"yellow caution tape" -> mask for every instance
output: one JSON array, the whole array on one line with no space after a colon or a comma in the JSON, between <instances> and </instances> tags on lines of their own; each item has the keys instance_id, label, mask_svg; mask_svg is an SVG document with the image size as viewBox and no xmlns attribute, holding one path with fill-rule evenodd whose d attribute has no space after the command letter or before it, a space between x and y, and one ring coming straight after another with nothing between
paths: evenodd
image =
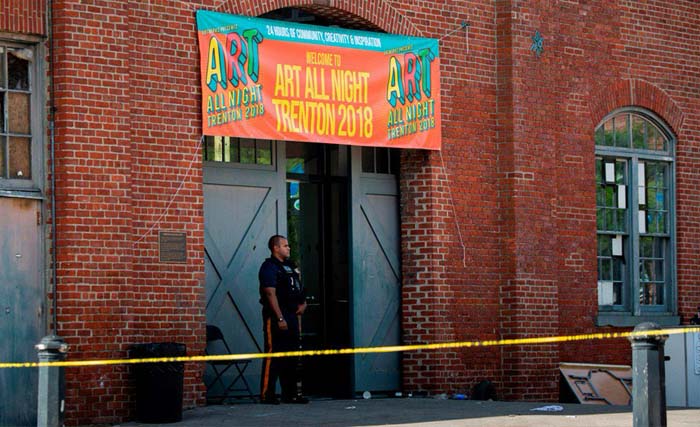
<instances>
[{"instance_id":1,"label":"yellow caution tape","mask_svg":"<svg viewBox=\"0 0 700 427\"><path fill-rule=\"evenodd\" d=\"M536 344L546 344L575 341L606 339L615 339L633 337L647 337L700 332L700 327L680 327L673 328L643 331L613 332L597 333L563 336L535 337L527 338L439 343L338 349L291 351L285 352L239 354L167 357L122 359L68 361L48 362L28 362L6 363L0 362L0 369L5 368L65 367L94 366L125 364L183 362L197 362L287 357L341 355L368 353L383 353L441 349Z\"/></svg>"}]
</instances>

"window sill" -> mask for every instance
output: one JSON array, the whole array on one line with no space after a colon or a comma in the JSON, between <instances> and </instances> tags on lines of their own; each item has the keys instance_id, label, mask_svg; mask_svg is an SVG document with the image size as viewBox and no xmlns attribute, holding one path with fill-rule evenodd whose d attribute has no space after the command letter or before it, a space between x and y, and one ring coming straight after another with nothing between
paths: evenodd
<instances>
[{"instance_id":1,"label":"window sill","mask_svg":"<svg viewBox=\"0 0 700 427\"><path fill-rule=\"evenodd\" d=\"M655 314L651 313L638 316L634 316L628 313L614 313L607 312L603 313L599 313L596 319L596 326L632 327L644 322L653 322L661 326L676 326L680 324L680 316L660 314Z\"/></svg>"},{"instance_id":2,"label":"window sill","mask_svg":"<svg viewBox=\"0 0 700 427\"><path fill-rule=\"evenodd\" d=\"M44 200L43 194L38 190L0 189L0 197L17 198Z\"/></svg>"}]
</instances>

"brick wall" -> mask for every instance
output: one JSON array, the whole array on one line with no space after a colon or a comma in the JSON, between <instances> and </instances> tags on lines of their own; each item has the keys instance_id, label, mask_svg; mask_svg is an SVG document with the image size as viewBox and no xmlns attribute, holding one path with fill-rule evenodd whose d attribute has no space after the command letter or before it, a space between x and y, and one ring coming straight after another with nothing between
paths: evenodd
<instances>
[{"instance_id":1,"label":"brick wall","mask_svg":"<svg viewBox=\"0 0 700 427\"><path fill-rule=\"evenodd\" d=\"M403 157L401 181L401 201L403 290L402 300L404 342L410 344L499 338L498 319L502 214L498 209L499 201L497 154L494 150L497 132L493 126L496 107L496 78L494 9L483 2L464 2L445 4L417 2L409 6L397 6L417 28L417 36L440 38L443 136L443 153L406 152ZM412 352L403 354L404 387L410 391L426 391L430 393L465 392L482 379L498 381L500 377L500 348ZM462 21L470 24L468 29L459 29ZM389 33L397 30L384 27Z\"/></svg>"},{"instance_id":2,"label":"brick wall","mask_svg":"<svg viewBox=\"0 0 700 427\"><path fill-rule=\"evenodd\" d=\"M19 33L33 35L46 35L46 0L3 0L0 4L0 32Z\"/></svg>"},{"instance_id":3,"label":"brick wall","mask_svg":"<svg viewBox=\"0 0 700 427\"><path fill-rule=\"evenodd\" d=\"M503 262L500 289L500 332L503 338L556 335L558 331L557 304L558 290L550 264L554 259L554 245L548 240L556 234L550 212L551 186L543 186L542 181L551 181L553 174L549 164L555 146L528 133L532 126L544 126L545 113L530 117L526 107L520 105L526 87L521 87L522 35L525 30L520 29L516 2L496 2L498 30L497 46L498 104L497 112L499 185L503 190L500 200L500 207L503 213ZM516 346L503 349L501 397L544 400L551 399L556 388L555 364L558 359L558 349L553 345L541 346ZM528 99L529 103L543 100L550 94L537 92L537 99Z\"/></svg>"},{"instance_id":4,"label":"brick wall","mask_svg":"<svg viewBox=\"0 0 700 427\"><path fill-rule=\"evenodd\" d=\"M443 117L443 153L404 152L401 186L404 342L409 343L554 335L595 330L596 294L594 185L592 129L607 112L625 105L639 105L653 110L672 124L681 144L685 110L661 84L629 67L625 35L638 33L631 9L609 2L582 5L577 2L465 2L448 6L419 1L408 5L396 2L393 8L358 7L356 2L328 2L307 8L346 21L349 13L389 32L441 38L468 20L469 32L458 30L441 40ZM130 8L130 48L133 56L129 75L132 158L131 175L134 236L142 236L157 218L183 171L197 139L197 99L189 93L196 79L196 55L191 44L181 43L192 30L192 7L181 9L153 4ZM481 379L495 380L501 397L515 399L557 399L557 362L564 360L609 363L629 363L629 346L625 341L420 352L403 354L404 388L433 393L467 390ZM682 312L687 316L694 297L688 264L691 231L694 192L685 188L685 180L692 183L693 175L682 168L690 149L684 154L679 150L679 273ZM179 272L158 271L152 234L135 242L133 283L152 299L161 297L155 278L170 273L177 283L187 276L202 280L190 265ZM176 85L168 96L179 101L165 106L151 76L160 71L162 50L180 59L172 72ZM216 10L256 15L287 5L283 2L224 2ZM184 203L167 228L180 229L184 218L201 218L201 208ZM147 329L160 326L141 304L142 322L133 335L148 340ZM529 49L535 30L543 33L545 51L539 59ZM192 201L201 203L197 185L201 172L195 168L188 177ZM188 402L198 403L197 372L188 377ZM189 228L196 259L201 221ZM183 143L177 152L165 148L172 137ZM155 42L149 35L167 27L170 31ZM148 173L155 172L170 177L155 182ZM198 319L194 318L174 324L174 330ZM637 88L632 98L629 87Z\"/></svg>"},{"instance_id":5,"label":"brick wall","mask_svg":"<svg viewBox=\"0 0 700 427\"><path fill-rule=\"evenodd\" d=\"M197 5L186 2L152 1L148 2L130 2L129 14L130 90L130 133L133 158L131 168L132 180L132 201L134 212L134 258L135 292L144 296L152 303L144 307L137 302L141 312L134 317L135 341L170 340L185 343L190 355L203 354L205 342L204 271L204 230L201 155L201 116L198 86L199 73L194 16ZM158 230L187 232L187 264L159 264L158 251ZM187 367L184 394L185 406L202 405L205 389L202 380L202 365L189 363Z\"/></svg>"},{"instance_id":6,"label":"brick wall","mask_svg":"<svg viewBox=\"0 0 700 427\"><path fill-rule=\"evenodd\" d=\"M89 5L66 1L56 2L53 25L55 52L56 140L57 264L58 334L64 337L71 347L70 357L75 359L124 357L127 346L132 343L130 317L137 297L133 290L133 226L131 156L129 128L128 51L128 11L126 2L96 2ZM106 423L118 420L128 407L123 395L128 386L128 367L75 368L66 371L66 411L72 423Z\"/></svg>"},{"instance_id":7,"label":"brick wall","mask_svg":"<svg viewBox=\"0 0 700 427\"><path fill-rule=\"evenodd\" d=\"M679 312L686 322L698 300L697 276L690 266L697 263L697 234L698 229L697 166L698 129L694 124L697 120L698 68L696 49L699 16L692 2L562 1L558 2L511 2L511 24L513 73L510 88L512 97L515 168L532 173L533 188L516 184L512 197L529 199L521 204L515 200L515 234L516 257L538 258L516 266L516 276L538 270L537 279L553 280L558 305L553 313L558 319L558 333L567 334L609 328L595 328L596 303L594 156L593 130L605 115L617 108L633 105L651 110L667 122L677 137L677 204ZM605 363L629 363L629 344L624 340L597 342L566 343L559 346L559 360ZM539 59L529 50L535 30L544 37L544 52ZM540 217L526 228L532 230L527 236L516 231L532 217ZM535 319L521 310L519 327ZM519 157L518 147L522 142L525 146Z\"/></svg>"},{"instance_id":8,"label":"brick wall","mask_svg":"<svg viewBox=\"0 0 700 427\"><path fill-rule=\"evenodd\" d=\"M402 320L404 343L513 338L610 330L595 327L596 296L595 201L593 128L613 109L632 105L647 108L666 120L677 137L677 203L679 311L686 321L700 302L700 275L697 271L700 236L699 64L700 17L694 1L567 1L467 0L450 2L358 1L296 1L315 13L393 33L440 38L443 153L405 150L402 154L401 188ZM292 4L286 1L139 2L58 0L54 2L56 120L59 332L70 343L72 359L124 357L130 344L154 341L185 342L189 354L201 354L204 346L202 173L199 156L198 54L195 41L194 10L202 8L256 16ZM623 340L529 346L412 352L402 354L404 389L434 393L466 391L483 378L495 381L500 397L525 400L557 399L557 362L629 363L629 344ZM130 367L118 367L70 368L67 372L67 412L71 424L117 423L132 415ZM43 2L3 2L0 27L4 31L42 34ZM158 230L187 232L187 264L158 263ZM201 367L187 365L184 406L203 404ZM530 49L535 30L544 37L544 52L538 58ZM463 20L470 23L469 30L458 29Z\"/></svg>"},{"instance_id":9,"label":"brick wall","mask_svg":"<svg viewBox=\"0 0 700 427\"><path fill-rule=\"evenodd\" d=\"M700 15L695 1L651 2L647 4L624 2L621 8L621 39L623 47L615 58L621 64L634 64L634 69L626 80L623 68L620 73L627 82L627 91L618 90L620 97L628 95L629 102L646 106L654 111L667 121L678 139L676 148L677 170L677 258L680 314L687 322L700 304L700 274L697 269L700 244L698 237L700 229L700 200L698 168L700 139L700 112L697 107L700 100L700 71L698 67L698 52L700 32ZM633 59L643 57L643 61Z\"/></svg>"},{"instance_id":10,"label":"brick wall","mask_svg":"<svg viewBox=\"0 0 700 427\"><path fill-rule=\"evenodd\" d=\"M70 358L124 358L131 344L168 341L185 343L189 355L202 354L204 346L203 228L199 117L196 91L198 75L194 26L194 5L171 6L171 2L55 1L56 146L58 273L58 332L71 346ZM133 408L130 366L74 368L67 371L67 416L71 424L115 423L131 416ZM161 264L158 257L158 232L162 230L187 232L187 264ZM188 363L185 376L184 407L203 404L202 366Z\"/></svg>"}]
</instances>

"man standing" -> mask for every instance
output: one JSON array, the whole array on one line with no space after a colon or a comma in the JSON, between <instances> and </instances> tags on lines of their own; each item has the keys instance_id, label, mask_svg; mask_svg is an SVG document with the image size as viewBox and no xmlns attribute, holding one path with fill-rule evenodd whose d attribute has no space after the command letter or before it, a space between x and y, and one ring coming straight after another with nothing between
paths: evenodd
<instances>
[{"instance_id":1,"label":"man standing","mask_svg":"<svg viewBox=\"0 0 700 427\"><path fill-rule=\"evenodd\" d=\"M299 349L300 330L299 319L306 309L305 295L298 271L290 260L290 247L288 241L284 236L274 235L267 242L272 255L264 261L259 270L260 296L262 305L265 352L273 352L294 351ZM297 383L296 358L284 357L280 358L264 358L261 379L261 403L274 404L279 403L275 395L276 380L279 376L282 393L282 401L286 403L308 403L307 399L298 394Z\"/></svg>"}]
</instances>

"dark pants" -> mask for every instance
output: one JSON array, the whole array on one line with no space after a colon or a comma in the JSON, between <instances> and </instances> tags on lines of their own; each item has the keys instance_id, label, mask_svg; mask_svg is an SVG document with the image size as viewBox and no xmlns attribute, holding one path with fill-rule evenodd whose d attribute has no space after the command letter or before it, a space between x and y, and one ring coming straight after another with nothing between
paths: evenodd
<instances>
[{"instance_id":1,"label":"dark pants","mask_svg":"<svg viewBox=\"0 0 700 427\"><path fill-rule=\"evenodd\" d=\"M297 357L276 357L263 359L261 379L261 400L271 400L275 398L275 385L279 377L283 399L291 399L297 395ZM263 314L264 352L274 352L295 351L299 350L299 328L296 315L292 313L291 315L284 314L289 329L285 331L280 330L276 319Z\"/></svg>"}]
</instances>

